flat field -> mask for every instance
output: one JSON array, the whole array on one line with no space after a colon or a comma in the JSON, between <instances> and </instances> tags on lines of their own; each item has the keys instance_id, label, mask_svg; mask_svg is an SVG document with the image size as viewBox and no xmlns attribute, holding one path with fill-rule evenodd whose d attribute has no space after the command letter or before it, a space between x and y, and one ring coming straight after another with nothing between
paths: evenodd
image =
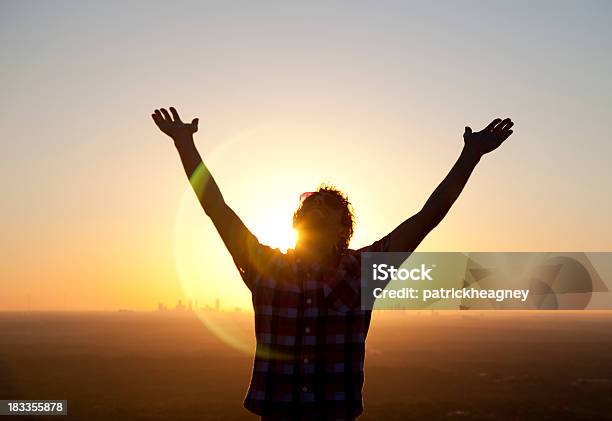
<instances>
[{"instance_id":1,"label":"flat field","mask_svg":"<svg viewBox=\"0 0 612 421\"><path fill-rule=\"evenodd\" d=\"M374 313L367 346L364 420L448 419L511 420L610 419L612 408L612 313L560 312L387 312ZM133 420L222 420L257 419L241 406L250 376L253 342L253 316L248 313L206 312L207 325L192 313L123 312L91 313L33 313L0 313L0 399L68 399L69 419L90 420L128 419Z\"/></svg>"}]
</instances>

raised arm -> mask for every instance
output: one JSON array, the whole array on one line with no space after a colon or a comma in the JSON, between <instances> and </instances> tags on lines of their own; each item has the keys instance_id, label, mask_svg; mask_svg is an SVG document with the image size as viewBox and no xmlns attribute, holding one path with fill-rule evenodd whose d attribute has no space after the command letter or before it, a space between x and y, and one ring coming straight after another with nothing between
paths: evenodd
<instances>
[{"instance_id":1,"label":"raised arm","mask_svg":"<svg viewBox=\"0 0 612 421\"><path fill-rule=\"evenodd\" d=\"M162 108L152 113L152 118L161 131L168 135L173 140L178 152L186 174L205 212L211 219L222 239L239 268L247 267L250 253L254 247L259 245L257 240L231 208L226 204L218 186L208 169L204 164L201 157L194 144L193 134L198 131L198 119L194 118L191 123L183 123L174 107L170 107L171 117L166 109Z\"/></svg>"},{"instance_id":2,"label":"raised arm","mask_svg":"<svg viewBox=\"0 0 612 421\"><path fill-rule=\"evenodd\" d=\"M464 140L464 147L457 161L448 174L435 190L419 212L399 225L390 235L389 251L411 252L416 248L429 232L439 224L446 215L460 194L481 157L499 147L512 133L513 122L508 118L503 120L496 119L480 132L472 132L470 127L465 127Z\"/></svg>"}]
</instances>

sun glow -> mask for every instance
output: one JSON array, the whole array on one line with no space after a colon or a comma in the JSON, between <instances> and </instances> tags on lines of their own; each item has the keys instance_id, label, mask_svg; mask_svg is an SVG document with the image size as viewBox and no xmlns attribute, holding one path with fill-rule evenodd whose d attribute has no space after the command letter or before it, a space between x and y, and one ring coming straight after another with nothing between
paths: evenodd
<instances>
[{"instance_id":1,"label":"sun glow","mask_svg":"<svg viewBox=\"0 0 612 421\"><path fill-rule=\"evenodd\" d=\"M258 237L261 243L268 245L274 248L278 248L285 253L290 248L294 248L297 237L297 232L291 226L280 223L277 219L271 217L258 225L257 230L259 234Z\"/></svg>"}]
</instances>

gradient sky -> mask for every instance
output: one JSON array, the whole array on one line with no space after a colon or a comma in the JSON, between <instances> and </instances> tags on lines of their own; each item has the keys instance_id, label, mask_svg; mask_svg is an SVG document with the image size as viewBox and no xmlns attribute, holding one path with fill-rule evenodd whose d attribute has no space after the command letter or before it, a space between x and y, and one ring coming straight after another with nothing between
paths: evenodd
<instances>
[{"instance_id":1,"label":"gradient sky","mask_svg":"<svg viewBox=\"0 0 612 421\"><path fill-rule=\"evenodd\" d=\"M564 1L332 2L45 2L1 0L0 5L0 122L3 154L0 178L3 195L0 213L2 237L0 310L45 309L153 309L160 301L172 306L179 298L192 297L205 305L220 296L223 307L248 306L249 296L213 228L191 194L172 143L154 127L149 114L157 107L175 105L186 119L200 116L197 143L228 201L262 241L283 247L290 232L290 221L300 193L314 189L320 182L331 182L348 192L357 212L358 224L353 246L367 244L385 234L420 207L460 153L464 125L480 129L494 117L512 116L516 134L499 150L484 159L449 216L424 242L419 250L500 251L612 251L611 213L612 99L612 3Z\"/></svg>"}]
</instances>

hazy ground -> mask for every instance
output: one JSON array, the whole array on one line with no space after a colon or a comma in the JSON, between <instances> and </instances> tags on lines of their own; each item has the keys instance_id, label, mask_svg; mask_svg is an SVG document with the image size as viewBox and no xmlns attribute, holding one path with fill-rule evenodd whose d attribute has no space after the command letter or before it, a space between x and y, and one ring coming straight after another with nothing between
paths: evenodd
<instances>
[{"instance_id":1,"label":"hazy ground","mask_svg":"<svg viewBox=\"0 0 612 421\"><path fill-rule=\"evenodd\" d=\"M377 312L374 317L368 341L364 420L397 419L551 419L611 419L612 405L612 313L483 313L461 312L419 313ZM0 399L68 399L69 418L102 420L117 419L176 419L255 419L241 406L250 376L252 356L231 347L219 339L195 316L149 313L0 313ZM252 316L248 314L210 313L218 332L228 332L249 350L251 346Z\"/></svg>"}]
</instances>

